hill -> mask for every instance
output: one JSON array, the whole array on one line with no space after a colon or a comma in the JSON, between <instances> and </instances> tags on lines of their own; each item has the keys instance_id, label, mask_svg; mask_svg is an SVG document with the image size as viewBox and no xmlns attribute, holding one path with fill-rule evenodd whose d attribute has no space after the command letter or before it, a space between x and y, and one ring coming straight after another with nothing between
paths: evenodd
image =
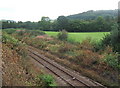
<instances>
[{"instance_id":1,"label":"hill","mask_svg":"<svg viewBox=\"0 0 120 88\"><path fill-rule=\"evenodd\" d=\"M100 16L104 17L108 17L113 18L117 17L118 12L117 8L116 10L96 10L98 11L89 10L89 11L77 14L67 16L68 19L77 19L86 20L95 19Z\"/></svg>"}]
</instances>

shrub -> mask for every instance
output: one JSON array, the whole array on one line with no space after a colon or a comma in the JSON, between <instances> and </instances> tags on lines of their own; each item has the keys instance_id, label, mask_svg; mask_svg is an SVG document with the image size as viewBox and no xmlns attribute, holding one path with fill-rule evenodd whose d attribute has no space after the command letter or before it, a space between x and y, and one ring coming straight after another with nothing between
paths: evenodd
<instances>
[{"instance_id":1,"label":"shrub","mask_svg":"<svg viewBox=\"0 0 120 88\"><path fill-rule=\"evenodd\" d=\"M10 28L9 29L5 29L2 31L8 32L6 33L10 34L14 33L17 29L14 29Z\"/></svg>"},{"instance_id":2,"label":"shrub","mask_svg":"<svg viewBox=\"0 0 120 88\"><path fill-rule=\"evenodd\" d=\"M44 35L45 33L45 32L38 30L19 30L15 32L20 36L28 36L33 37L39 35Z\"/></svg>"},{"instance_id":3,"label":"shrub","mask_svg":"<svg viewBox=\"0 0 120 88\"><path fill-rule=\"evenodd\" d=\"M74 57L77 58L73 60L78 64L82 64L80 65L85 66L88 68L92 68L92 66L98 64L99 62L99 55L98 54L93 52L89 50L80 50L78 55Z\"/></svg>"},{"instance_id":4,"label":"shrub","mask_svg":"<svg viewBox=\"0 0 120 88\"><path fill-rule=\"evenodd\" d=\"M106 54L104 58L104 62L105 62L110 66L114 68L119 68L120 70L120 65L118 61L118 58L119 54L115 53L117 54Z\"/></svg>"},{"instance_id":5,"label":"shrub","mask_svg":"<svg viewBox=\"0 0 120 88\"><path fill-rule=\"evenodd\" d=\"M18 40L11 36L5 32L3 32L2 42L9 45L10 48L16 50L18 53L24 57L28 56L27 55L27 49L24 47L26 47L25 44L23 44ZM10 45L11 45L11 46L10 47Z\"/></svg>"},{"instance_id":6,"label":"shrub","mask_svg":"<svg viewBox=\"0 0 120 88\"><path fill-rule=\"evenodd\" d=\"M2 42L5 43L14 44L12 45L17 46L19 42L18 40L13 37L9 35L5 32L3 32L2 38Z\"/></svg>"},{"instance_id":7,"label":"shrub","mask_svg":"<svg viewBox=\"0 0 120 88\"><path fill-rule=\"evenodd\" d=\"M111 45L111 34L108 34L104 36L101 42L103 43L101 44L106 46L107 45Z\"/></svg>"},{"instance_id":8,"label":"shrub","mask_svg":"<svg viewBox=\"0 0 120 88\"><path fill-rule=\"evenodd\" d=\"M39 75L38 78L38 79L43 81L44 85L48 87L51 86L56 86L55 81L52 75L48 75L44 74L43 75Z\"/></svg>"},{"instance_id":9,"label":"shrub","mask_svg":"<svg viewBox=\"0 0 120 88\"><path fill-rule=\"evenodd\" d=\"M98 42L93 44L94 45L94 49L96 52L100 50L102 50L106 48L106 46L111 46L111 34L108 34L104 36L101 40L101 41Z\"/></svg>"},{"instance_id":10,"label":"shrub","mask_svg":"<svg viewBox=\"0 0 120 88\"><path fill-rule=\"evenodd\" d=\"M24 44L20 43L15 49L18 53L19 54L23 57L25 58L26 57L28 53L27 46Z\"/></svg>"},{"instance_id":11,"label":"shrub","mask_svg":"<svg viewBox=\"0 0 120 88\"><path fill-rule=\"evenodd\" d=\"M19 31L15 31L17 32L19 36L23 36L25 34L25 30L17 30Z\"/></svg>"},{"instance_id":12,"label":"shrub","mask_svg":"<svg viewBox=\"0 0 120 88\"><path fill-rule=\"evenodd\" d=\"M41 35L45 35L45 32L38 30L29 30L30 34L30 35L34 36Z\"/></svg>"},{"instance_id":13,"label":"shrub","mask_svg":"<svg viewBox=\"0 0 120 88\"><path fill-rule=\"evenodd\" d=\"M65 43L61 44L61 45L58 50L58 52L63 54L64 53L69 52L67 51L72 51L74 47L72 45Z\"/></svg>"},{"instance_id":14,"label":"shrub","mask_svg":"<svg viewBox=\"0 0 120 88\"><path fill-rule=\"evenodd\" d=\"M120 43L120 30L118 30L118 24L116 23L112 26L112 30L111 33L105 36L102 40L101 46L103 46L103 48L108 45L112 46L114 51L119 52L120 54L120 45L119 47Z\"/></svg>"},{"instance_id":15,"label":"shrub","mask_svg":"<svg viewBox=\"0 0 120 88\"><path fill-rule=\"evenodd\" d=\"M93 43L95 53L96 52L99 52L97 51L102 50L103 46L102 47L101 42L96 42L98 43Z\"/></svg>"},{"instance_id":16,"label":"shrub","mask_svg":"<svg viewBox=\"0 0 120 88\"><path fill-rule=\"evenodd\" d=\"M63 30L59 32L58 35L57 35L59 40L65 40L66 41L68 37L68 35L67 31Z\"/></svg>"},{"instance_id":17,"label":"shrub","mask_svg":"<svg viewBox=\"0 0 120 88\"><path fill-rule=\"evenodd\" d=\"M77 46L81 49L88 50L93 50L93 46L91 42L91 38L86 38L86 40L82 41L81 44L80 44Z\"/></svg>"},{"instance_id":18,"label":"shrub","mask_svg":"<svg viewBox=\"0 0 120 88\"><path fill-rule=\"evenodd\" d=\"M44 41L46 40L34 38L29 38L22 40L27 44L35 47L41 49L45 49L43 48L47 47L47 42Z\"/></svg>"}]
</instances>

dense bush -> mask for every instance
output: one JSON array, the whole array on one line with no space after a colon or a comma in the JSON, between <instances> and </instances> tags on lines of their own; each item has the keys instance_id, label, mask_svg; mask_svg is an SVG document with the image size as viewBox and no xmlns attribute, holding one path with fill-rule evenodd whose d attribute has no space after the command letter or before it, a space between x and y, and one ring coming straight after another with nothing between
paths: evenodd
<instances>
[{"instance_id":1,"label":"dense bush","mask_svg":"<svg viewBox=\"0 0 120 88\"><path fill-rule=\"evenodd\" d=\"M52 86L56 86L55 81L52 75L48 75L44 74L46 75L40 75L39 74L38 79L43 81L45 86L48 87Z\"/></svg>"},{"instance_id":2,"label":"dense bush","mask_svg":"<svg viewBox=\"0 0 120 88\"><path fill-rule=\"evenodd\" d=\"M5 43L9 43L15 45L13 46L17 46L19 42L18 40L13 37L9 35L5 32L3 32L2 38L2 42Z\"/></svg>"},{"instance_id":3,"label":"dense bush","mask_svg":"<svg viewBox=\"0 0 120 88\"><path fill-rule=\"evenodd\" d=\"M114 49L114 51L116 51L120 53L120 32L119 25L117 23L112 26L111 39L111 43Z\"/></svg>"},{"instance_id":4,"label":"dense bush","mask_svg":"<svg viewBox=\"0 0 120 88\"><path fill-rule=\"evenodd\" d=\"M47 41L46 43L43 39L35 38L29 38L22 40L26 42L26 44L27 44L35 47L40 49L44 49L47 45Z\"/></svg>"},{"instance_id":5,"label":"dense bush","mask_svg":"<svg viewBox=\"0 0 120 88\"><path fill-rule=\"evenodd\" d=\"M30 32L30 35L34 35L35 36L40 35L44 35L45 33L45 32L38 30L31 30L27 31Z\"/></svg>"},{"instance_id":6,"label":"dense bush","mask_svg":"<svg viewBox=\"0 0 120 88\"><path fill-rule=\"evenodd\" d=\"M108 34L104 36L101 42L102 42L102 46L112 45L111 44L111 34Z\"/></svg>"},{"instance_id":7,"label":"dense bush","mask_svg":"<svg viewBox=\"0 0 120 88\"><path fill-rule=\"evenodd\" d=\"M19 54L23 57L25 58L27 56L28 52L26 44L24 44L20 43L15 49L18 53Z\"/></svg>"},{"instance_id":8,"label":"dense bush","mask_svg":"<svg viewBox=\"0 0 120 88\"><path fill-rule=\"evenodd\" d=\"M8 45L9 45L10 48L15 50L21 55L24 57L28 56L27 55L27 50L25 44L23 44L17 39L16 39L5 32L3 32L2 42Z\"/></svg>"},{"instance_id":9,"label":"dense bush","mask_svg":"<svg viewBox=\"0 0 120 88\"><path fill-rule=\"evenodd\" d=\"M105 35L99 42L93 42L94 50L95 52L96 50L96 52L100 50L104 50L107 46L111 46L111 34L109 34Z\"/></svg>"},{"instance_id":10,"label":"dense bush","mask_svg":"<svg viewBox=\"0 0 120 88\"><path fill-rule=\"evenodd\" d=\"M119 25L115 24L112 26L112 30L110 34L105 35L101 41L100 40L99 44L95 44L95 49L98 50L105 49L105 47L109 45L109 46L113 47L113 51L118 52L120 53L120 36L118 28L118 26Z\"/></svg>"},{"instance_id":11,"label":"dense bush","mask_svg":"<svg viewBox=\"0 0 120 88\"><path fill-rule=\"evenodd\" d=\"M119 54L106 54L104 58L104 61L110 66L114 68L119 68L120 70L120 65L118 59Z\"/></svg>"},{"instance_id":12,"label":"dense bush","mask_svg":"<svg viewBox=\"0 0 120 88\"><path fill-rule=\"evenodd\" d=\"M58 50L59 53L65 53L69 51L72 51L73 49L73 48L70 44L66 44L65 43L61 44L61 45Z\"/></svg>"},{"instance_id":13,"label":"dense bush","mask_svg":"<svg viewBox=\"0 0 120 88\"><path fill-rule=\"evenodd\" d=\"M10 34L14 33L17 29L14 29L10 28L8 29L3 29L3 31L8 32L6 33Z\"/></svg>"},{"instance_id":14,"label":"dense bush","mask_svg":"<svg viewBox=\"0 0 120 88\"><path fill-rule=\"evenodd\" d=\"M57 35L59 40L65 40L66 41L68 37L68 35L67 31L63 30L59 32L58 35Z\"/></svg>"},{"instance_id":15,"label":"dense bush","mask_svg":"<svg viewBox=\"0 0 120 88\"><path fill-rule=\"evenodd\" d=\"M93 46L91 42L91 38L86 38L85 40L80 43L82 44L79 44L79 48L87 50L93 50Z\"/></svg>"},{"instance_id":16,"label":"dense bush","mask_svg":"<svg viewBox=\"0 0 120 88\"><path fill-rule=\"evenodd\" d=\"M88 68L92 68L93 64L94 66L99 63L100 58L98 54L93 52L89 50L80 50L78 55L75 57L77 59L74 59L74 61L84 67L84 66Z\"/></svg>"},{"instance_id":17,"label":"dense bush","mask_svg":"<svg viewBox=\"0 0 120 88\"><path fill-rule=\"evenodd\" d=\"M17 32L19 36L31 36L44 35L45 33L45 32L38 30L23 30L19 31L16 31L16 34Z\"/></svg>"}]
</instances>

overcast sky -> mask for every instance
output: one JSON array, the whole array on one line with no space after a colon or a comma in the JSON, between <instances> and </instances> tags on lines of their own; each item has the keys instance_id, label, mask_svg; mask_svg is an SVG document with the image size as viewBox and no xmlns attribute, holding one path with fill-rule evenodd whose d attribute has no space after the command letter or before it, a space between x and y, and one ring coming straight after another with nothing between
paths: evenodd
<instances>
[{"instance_id":1,"label":"overcast sky","mask_svg":"<svg viewBox=\"0 0 120 88\"><path fill-rule=\"evenodd\" d=\"M67 16L68 15L75 14L90 10L108 10L113 9L111 10L118 9L118 1L120 0L1 0L0 3L1 3L0 6L0 20L3 19L19 21L38 21L40 20L42 16L47 16L51 18L52 19L56 19L58 16L63 15Z\"/></svg>"}]
</instances>

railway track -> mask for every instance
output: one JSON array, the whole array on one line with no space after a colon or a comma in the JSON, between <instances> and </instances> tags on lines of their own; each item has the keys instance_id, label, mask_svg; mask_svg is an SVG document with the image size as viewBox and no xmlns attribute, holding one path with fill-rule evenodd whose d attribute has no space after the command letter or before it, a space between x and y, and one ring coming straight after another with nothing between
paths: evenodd
<instances>
[{"instance_id":1,"label":"railway track","mask_svg":"<svg viewBox=\"0 0 120 88\"><path fill-rule=\"evenodd\" d=\"M51 60L43 55L42 55L36 51L32 49L29 48L28 50L29 52L29 56L31 57L41 64L57 76L59 77L64 81L70 86L74 88L75 87L76 87L80 86L78 87L83 86L89 88L95 87L96 85L96 87L105 88L104 86L94 81L84 77L78 74L77 74L73 71L69 70L53 61L54 60Z\"/></svg>"}]
</instances>

